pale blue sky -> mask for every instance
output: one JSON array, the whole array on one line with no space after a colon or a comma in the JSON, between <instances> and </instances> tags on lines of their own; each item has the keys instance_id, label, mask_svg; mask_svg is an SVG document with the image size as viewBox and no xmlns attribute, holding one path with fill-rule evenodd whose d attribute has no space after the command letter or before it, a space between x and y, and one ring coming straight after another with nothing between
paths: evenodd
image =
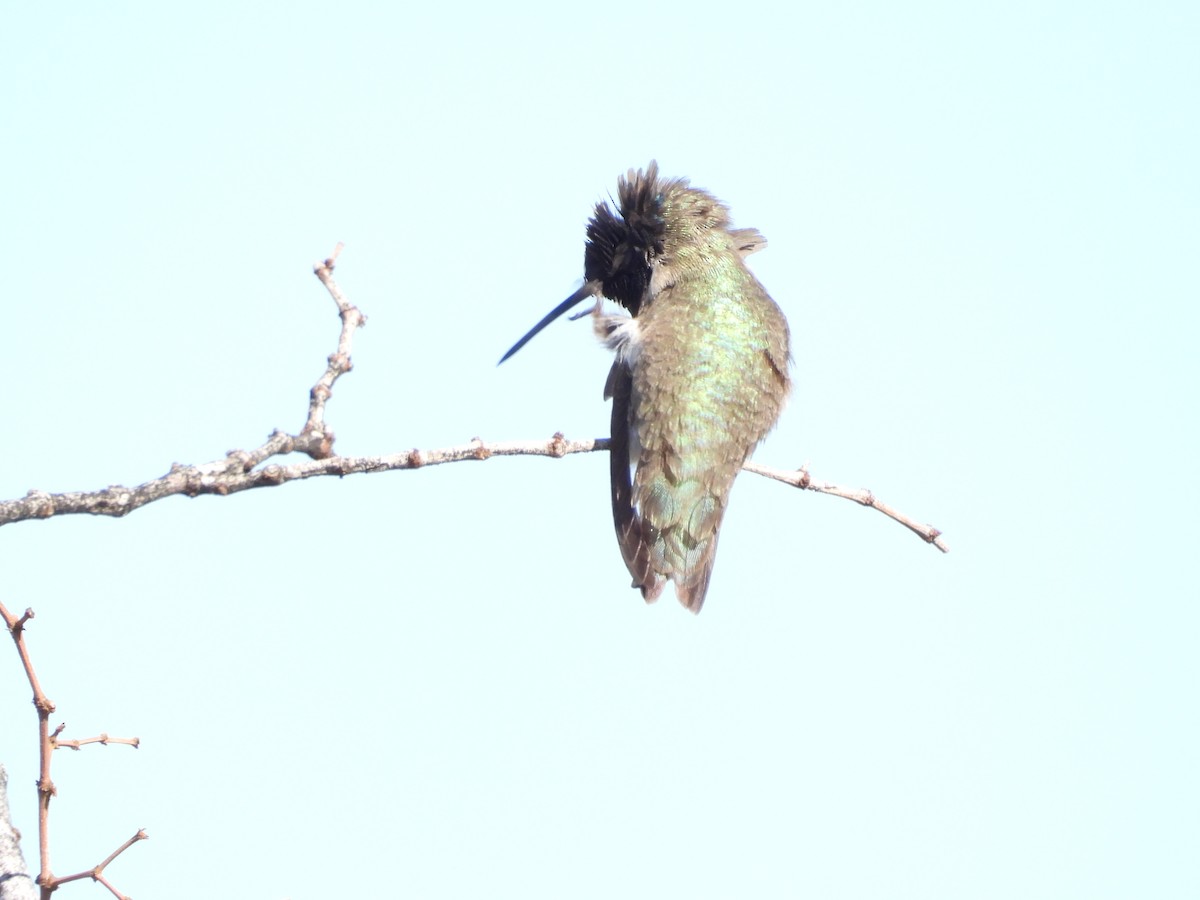
<instances>
[{"instance_id":1,"label":"pale blue sky","mask_svg":"<svg viewBox=\"0 0 1200 900\"><path fill-rule=\"evenodd\" d=\"M771 243L751 264L792 322L797 391L758 460L859 487L944 530L953 552L944 557L876 513L746 476L737 483L706 608L696 619L666 597L648 609L631 589L610 529L604 456L505 460L155 504L122 521L70 519L7 526L0 534L4 603L38 610L30 634L43 681L71 735L139 734L144 749L94 748L56 760L55 870L87 869L140 826L152 835L110 871L131 896L208 897L219 874L230 896L309 898L361 887L377 897L1171 898L1200 896L1200 733L1196 546L1197 458L1200 13L1184 4L819 4L392 8L383 4L28 5L8 12L1 37L5 382L0 497L138 482L303 424L307 394L336 338L337 318L310 265L345 240L338 280L370 318L328 411L342 453L368 454L486 439L605 436L607 357L586 324L558 323L498 370L502 350L579 283L585 218L623 170L650 160L713 191ZM19 828L34 835L35 720L14 654L0 668L0 744Z\"/></svg>"}]
</instances>

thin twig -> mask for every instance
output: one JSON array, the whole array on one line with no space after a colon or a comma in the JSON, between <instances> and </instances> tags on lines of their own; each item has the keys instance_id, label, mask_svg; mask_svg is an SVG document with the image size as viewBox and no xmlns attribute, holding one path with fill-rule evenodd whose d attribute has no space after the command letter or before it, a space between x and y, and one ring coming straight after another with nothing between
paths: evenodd
<instances>
[{"instance_id":1,"label":"thin twig","mask_svg":"<svg viewBox=\"0 0 1200 900\"><path fill-rule=\"evenodd\" d=\"M314 272L325 286L336 304L342 321L342 327L336 351L328 357L328 368L311 390L308 418L296 440L295 451L306 453L316 460L331 457L334 434L326 428L324 420L325 407L337 379L352 370L351 350L354 332L366 324L366 318L357 307L350 303L332 277L336 261L345 245L339 242L330 257L313 267Z\"/></svg>"},{"instance_id":2,"label":"thin twig","mask_svg":"<svg viewBox=\"0 0 1200 900\"><path fill-rule=\"evenodd\" d=\"M57 792L50 775L52 744L48 722L55 708L40 686L25 640L25 625L36 616L32 609L27 609L19 618L10 613L4 605L0 603L0 615L3 619L15 644L29 683L33 691L33 702L38 715L39 751L39 776L37 782L38 799L39 851L41 870L36 882L42 889L43 898L47 892L47 886L53 879L49 859L49 814L50 800Z\"/></svg>"},{"instance_id":3,"label":"thin twig","mask_svg":"<svg viewBox=\"0 0 1200 900\"><path fill-rule=\"evenodd\" d=\"M289 464L271 464L251 471L219 470L217 462L195 467L178 467L163 476L133 488L113 487L90 493L78 492L53 495L33 491L24 499L0 504L0 523L71 514L87 514L119 517L163 497L180 494L192 497L202 494L227 495L254 488L267 487L310 478L413 469L470 460L485 460L495 456L542 456L560 458L569 455L609 450L608 438L569 440L558 432L547 441L485 442L477 438L466 444L430 449L415 449L387 455L352 457L335 456ZM876 509L905 526L945 553L949 549L936 527L921 524L877 499L870 490L847 488L810 478L806 470L784 471L748 461L744 470L811 491L837 496ZM23 504L29 508L6 520L5 506Z\"/></svg>"},{"instance_id":4,"label":"thin twig","mask_svg":"<svg viewBox=\"0 0 1200 900\"><path fill-rule=\"evenodd\" d=\"M949 548L941 536L942 532L932 525L921 524L881 501L868 489L847 488L828 482L813 480L805 467L789 471L776 469L751 462L744 464L744 470L806 490L851 500L861 505L873 508L907 527L925 541L935 546L943 553L949 553Z\"/></svg>"},{"instance_id":5,"label":"thin twig","mask_svg":"<svg viewBox=\"0 0 1200 900\"><path fill-rule=\"evenodd\" d=\"M51 736L55 749L68 749L79 750L83 745L98 743L102 745L115 744L129 745L136 749L140 748L140 741L139 737L127 738L115 738L102 733L97 736L83 739L59 740L56 735Z\"/></svg>"}]
</instances>

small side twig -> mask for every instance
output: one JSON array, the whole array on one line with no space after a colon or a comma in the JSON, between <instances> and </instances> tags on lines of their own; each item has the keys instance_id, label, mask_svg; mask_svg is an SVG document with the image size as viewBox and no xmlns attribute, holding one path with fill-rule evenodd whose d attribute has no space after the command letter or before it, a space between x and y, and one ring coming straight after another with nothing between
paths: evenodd
<instances>
[{"instance_id":1,"label":"small side twig","mask_svg":"<svg viewBox=\"0 0 1200 900\"><path fill-rule=\"evenodd\" d=\"M129 745L136 749L140 748L140 741L139 737L125 738L112 737L103 733L94 737L82 739L62 740L58 739L58 733L64 726L60 725L58 730L51 736L55 749L69 749L78 750L84 745L98 743L102 745L115 744Z\"/></svg>"},{"instance_id":2,"label":"small side twig","mask_svg":"<svg viewBox=\"0 0 1200 900\"><path fill-rule=\"evenodd\" d=\"M338 308L342 323L336 351L328 357L328 367L311 390L308 417L295 442L294 450L306 453L315 460L331 457L334 434L326 428L324 420L325 407L337 379L352 370L351 350L354 331L366 324L366 318L357 307L350 303L332 277L337 258L345 245L339 241L330 257L313 267L314 272L329 292Z\"/></svg>"}]
</instances>

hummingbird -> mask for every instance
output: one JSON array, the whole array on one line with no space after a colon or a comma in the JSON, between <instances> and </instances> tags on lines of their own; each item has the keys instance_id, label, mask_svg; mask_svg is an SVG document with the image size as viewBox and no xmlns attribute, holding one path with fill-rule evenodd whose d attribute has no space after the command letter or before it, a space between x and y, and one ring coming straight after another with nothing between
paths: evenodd
<instances>
[{"instance_id":1,"label":"hummingbird","mask_svg":"<svg viewBox=\"0 0 1200 900\"><path fill-rule=\"evenodd\" d=\"M630 170L618 181L616 207L599 201L587 225L583 285L543 318L502 357L501 364L556 318L590 298L595 332L615 356L603 393L611 401L610 479L613 521L623 560L646 602L654 602L671 579L680 603L695 614L702 608L710 580L720 527L735 478L750 454L777 422L790 389L789 330L785 316L744 262L746 257L764 247L767 241L755 228L732 229L729 207L683 178L665 179L652 160L645 170ZM604 315L603 299L617 302L629 315Z\"/></svg>"}]
</instances>

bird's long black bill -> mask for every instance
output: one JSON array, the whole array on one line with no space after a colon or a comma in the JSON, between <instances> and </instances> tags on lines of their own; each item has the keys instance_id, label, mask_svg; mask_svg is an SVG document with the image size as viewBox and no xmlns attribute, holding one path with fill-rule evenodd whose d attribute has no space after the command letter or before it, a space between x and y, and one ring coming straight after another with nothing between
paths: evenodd
<instances>
[{"instance_id":1,"label":"bird's long black bill","mask_svg":"<svg viewBox=\"0 0 1200 900\"><path fill-rule=\"evenodd\" d=\"M596 295L600 289L600 283L596 281L589 281L567 298L544 317L503 355L498 364L501 364L515 354L537 334L553 321L568 310L587 299Z\"/></svg>"}]
</instances>

